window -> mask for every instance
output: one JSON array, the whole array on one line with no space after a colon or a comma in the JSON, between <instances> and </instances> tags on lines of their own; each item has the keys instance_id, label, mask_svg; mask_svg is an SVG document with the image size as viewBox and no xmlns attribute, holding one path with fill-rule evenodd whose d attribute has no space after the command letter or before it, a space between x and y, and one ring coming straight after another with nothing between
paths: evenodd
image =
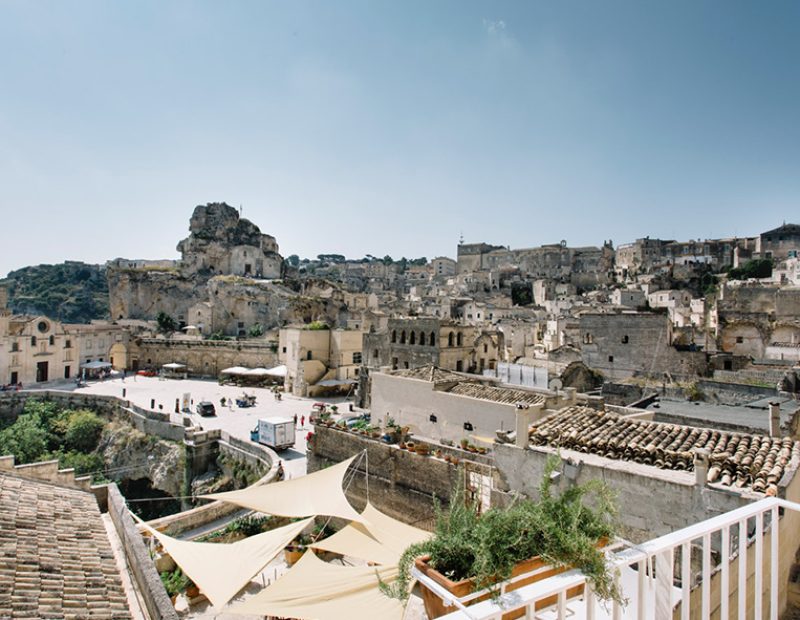
<instances>
[{"instance_id":1,"label":"window","mask_svg":"<svg viewBox=\"0 0 800 620\"><path fill-rule=\"evenodd\" d=\"M404 329L401 333L400 339L400 343L403 344L407 343L406 342L406 332Z\"/></svg>"},{"instance_id":2,"label":"window","mask_svg":"<svg viewBox=\"0 0 800 620\"><path fill-rule=\"evenodd\" d=\"M377 358L379 357L379 353L378 349L375 349L373 352L373 358Z\"/></svg>"},{"instance_id":3,"label":"window","mask_svg":"<svg viewBox=\"0 0 800 620\"><path fill-rule=\"evenodd\" d=\"M455 336L453 332L450 332L448 335L448 345L449 347L453 347L454 345L454 340Z\"/></svg>"},{"instance_id":4,"label":"window","mask_svg":"<svg viewBox=\"0 0 800 620\"><path fill-rule=\"evenodd\" d=\"M742 344L744 340L742 336L737 336L736 339L736 343L738 344Z\"/></svg>"},{"instance_id":5,"label":"window","mask_svg":"<svg viewBox=\"0 0 800 620\"><path fill-rule=\"evenodd\" d=\"M426 337L424 332L420 332L419 339L419 343L422 347L423 346L426 344Z\"/></svg>"},{"instance_id":6,"label":"window","mask_svg":"<svg viewBox=\"0 0 800 620\"><path fill-rule=\"evenodd\" d=\"M397 370L398 366L398 359L397 357L393 357L392 360L392 366L393 370Z\"/></svg>"},{"instance_id":7,"label":"window","mask_svg":"<svg viewBox=\"0 0 800 620\"><path fill-rule=\"evenodd\" d=\"M37 342L37 340L36 336L31 336L31 346L36 346Z\"/></svg>"},{"instance_id":8,"label":"window","mask_svg":"<svg viewBox=\"0 0 800 620\"><path fill-rule=\"evenodd\" d=\"M609 355L608 358L608 362L614 363L614 357L613 355Z\"/></svg>"},{"instance_id":9,"label":"window","mask_svg":"<svg viewBox=\"0 0 800 620\"><path fill-rule=\"evenodd\" d=\"M70 377L71 367L68 365L67 364L64 368L64 379L69 379Z\"/></svg>"},{"instance_id":10,"label":"window","mask_svg":"<svg viewBox=\"0 0 800 620\"><path fill-rule=\"evenodd\" d=\"M240 329L244 328L244 322L238 322L238 328Z\"/></svg>"},{"instance_id":11,"label":"window","mask_svg":"<svg viewBox=\"0 0 800 620\"><path fill-rule=\"evenodd\" d=\"M457 334L456 341L457 346L461 347L463 344L463 336L461 332L460 332Z\"/></svg>"},{"instance_id":12,"label":"window","mask_svg":"<svg viewBox=\"0 0 800 620\"><path fill-rule=\"evenodd\" d=\"M484 353L488 353L488 344L485 343L483 346L483 349Z\"/></svg>"},{"instance_id":13,"label":"window","mask_svg":"<svg viewBox=\"0 0 800 620\"><path fill-rule=\"evenodd\" d=\"M306 358L307 360L311 360L312 358L312 351L309 350L307 353Z\"/></svg>"},{"instance_id":14,"label":"window","mask_svg":"<svg viewBox=\"0 0 800 620\"><path fill-rule=\"evenodd\" d=\"M352 357L352 363L355 364L361 364L362 360L362 353L360 352L353 352Z\"/></svg>"},{"instance_id":15,"label":"window","mask_svg":"<svg viewBox=\"0 0 800 620\"><path fill-rule=\"evenodd\" d=\"M16 352L20 351L18 342L14 341L11 345L11 350L12 352Z\"/></svg>"},{"instance_id":16,"label":"window","mask_svg":"<svg viewBox=\"0 0 800 620\"><path fill-rule=\"evenodd\" d=\"M624 344L630 343L629 342L629 337L628 335L624 335L622 338L621 342Z\"/></svg>"},{"instance_id":17,"label":"window","mask_svg":"<svg viewBox=\"0 0 800 620\"><path fill-rule=\"evenodd\" d=\"M71 341L70 339L66 339L65 341L64 348L71 348Z\"/></svg>"},{"instance_id":18,"label":"window","mask_svg":"<svg viewBox=\"0 0 800 620\"><path fill-rule=\"evenodd\" d=\"M456 371L460 372L463 371L463 362L460 360L459 359L456 363Z\"/></svg>"},{"instance_id":19,"label":"window","mask_svg":"<svg viewBox=\"0 0 800 620\"><path fill-rule=\"evenodd\" d=\"M429 342L430 346L435 346L436 342L436 340L434 332L431 332Z\"/></svg>"},{"instance_id":20,"label":"window","mask_svg":"<svg viewBox=\"0 0 800 620\"><path fill-rule=\"evenodd\" d=\"M405 362L404 363L404 367L405 369L409 369L409 362L407 361Z\"/></svg>"},{"instance_id":21,"label":"window","mask_svg":"<svg viewBox=\"0 0 800 620\"><path fill-rule=\"evenodd\" d=\"M55 343L55 339L53 335L52 334L49 338L49 343L52 347Z\"/></svg>"},{"instance_id":22,"label":"window","mask_svg":"<svg viewBox=\"0 0 800 620\"><path fill-rule=\"evenodd\" d=\"M283 346L285 347L282 347L282 353L285 354L286 354L287 350L287 347Z\"/></svg>"},{"instance_id":23,"label":"window","mask_svg":"<svg viewBox=\"0 0 800 620\"><path fill-rule=\"evenodd\" d=\"M415 345L416 343L416 333L413 331L411 331L409 337L409 342L411 345Z\"/></svg>"},{"instance_id":24,"label":"window","mask_svg":"<svg viewBox=\"0 0 800 620\"><path fill-rule=\"evenodd\" d=\"M392 343L396 343L397 341L397 334L396 330L393 330L391 336L391 341Z\"/></svg>"}]
</instances>

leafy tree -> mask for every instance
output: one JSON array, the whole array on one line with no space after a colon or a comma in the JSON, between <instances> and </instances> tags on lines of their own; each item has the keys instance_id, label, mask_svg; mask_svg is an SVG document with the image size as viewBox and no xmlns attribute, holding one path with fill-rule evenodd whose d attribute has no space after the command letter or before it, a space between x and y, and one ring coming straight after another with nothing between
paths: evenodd
<instances>
[{"instance_id":1,"label":"leafy tree","mask_svg":"<svg viewBox=\"0 0 800 620\"><path fill-rule=\"evenodd\" d=\"M15 455L17 463L24 464L37 461L46 451L48 444L48 434L42 423L41 417L34 413L20 416L14 424L0 432L0 454L7 455Z\"/></svg>"},{"instance_id":2,"label":"leafy tree","mask_svg":"<svg viewBox=\"0 0 800 620\"><path fill-rule=\"evenodd\" d=\"M66 430L64 437L65 445L69 450L73 450L81 452L90 452L96 448L103 430L104 422L93 412L86 410L78 410L70 413Z\"/></svg>"},{"instance_id":3,"label":"leafy tree","mask_svg":"<svg viewBox=\"0 0 800 620\"><path fill-rule=\"evenodd\" d=\"M248 334L250 338L258 338L264 334L264 328L260 323L256 323L248 329Z\"/></svg>"},{"instance_id":4,"label":"leafy tree","mask_svg":"<svg viewBox=\"0 0 800 620\"><path fill-rule=\"evenodd\" d=\"M298 267L300 263L300 259L298 255L294 254L292 254L286 258L286 262L290 265L294 267Z\"/></svg>"},{"instance_id":5,"label":"leafy tree","mask_svg":"<svg viewBox=\"0 0 800 620\"><path fill-rule=\"evenodd\" d=\"M533 293L532 284L529 282L513 282L511 292L512 304L520 306L525 306L533 303Z\"/></svg>"},{"instance_id":6,"label":"leafy tree","mask_svg":"<svg viewBox=\"0 0 800 620\"><path fill-rule=\"evenodd\" d=\"M170 333L176 331L177 325L176 321L169 315L162 311L160 311L156 318L157 323L159 332L164 333Z\"/></svg>"},{"instance_id":7,"label":"leafy tree","mask_svg":"<svg viewBox=\"0 0 800 620\"><path fill-rule=\"evenodd\" d=\"M394 261L390 255L386 255L382 260L383 263L388 266L389 265L393 264Z\"/></svg>"},{"instance_id":8,"label":"leafy tree","mask_svg":"<svg viewBox=\"0 0 800 620\"><path fill-rule=\"evenodd\" d=\"M751 260L740 267L731 269L728 273L729 278L733 280L744 280L752 278L767 278L772 275L773 263L771 259L761 259L759 260Z\"/></svg>"}]
</instances>

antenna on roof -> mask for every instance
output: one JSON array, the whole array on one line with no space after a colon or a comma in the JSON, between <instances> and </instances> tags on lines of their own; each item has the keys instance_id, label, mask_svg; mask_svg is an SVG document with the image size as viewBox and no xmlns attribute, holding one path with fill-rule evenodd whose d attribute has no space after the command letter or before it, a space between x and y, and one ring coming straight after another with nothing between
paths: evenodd
<instances>
[{"instance_id":1,"label":"antenna on roof","mask_svg":"<svg viewBox=\"0 0 800 620\"><path fill-rule=\"evenodd\" d=\"M243 213L243 208L241 202L240 204L240 215L244 214Z\"/></svg>"},{"instance_id":2,"label":"antenna on roof","mask_svg":"<svg viewBox=\"0 0 800 620\"><path fill-rule=\"evenodd\" d=\"M464 231L460 232L459 241L459 245L463 245L464 241L463 232Z\"/></svg>"}]
</instances>

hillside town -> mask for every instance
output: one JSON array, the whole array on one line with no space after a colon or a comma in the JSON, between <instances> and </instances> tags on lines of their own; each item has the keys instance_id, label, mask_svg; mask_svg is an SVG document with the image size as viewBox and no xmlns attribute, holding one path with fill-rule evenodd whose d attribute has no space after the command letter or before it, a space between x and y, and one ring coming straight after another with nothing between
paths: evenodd
<instances>
[{"instance_id":1,"label":"hillside town","mask_svg":"<svg viewBox=\"0 0 800 620\"><path fill-rule=\"evenodd\" d=\"M800 511L800 224L783 223L742 238L671 240L643 237L627 243L574 248L566 241L521 250L483 242L457 244L453 257L355 259L336 254L283 258L277 240L224 202L196 206L176 259L112 259L105 265L109 304L107 319L68 324L46 314L19 313L7 287L0 288L0 446L0 477L3 561L0 571L0 617L262 618L493 618L549 609L543 617L726 617L732 600L751 617L778 617L800 607ZM607 524L604 551L588 548L617 572L616 579L551 546L540 549L560 570L510 581L496 597L469 597L469 590L448 594L428 565L404 566L405 548L414 543L431 555L446 528L437 506L449 504L452 516L466 500L487 521L515 509L524 523L526 500L547 503L551 486L561 492L560 510L600 481L615 498L615 509L594 517ZM87 446L80 440L90 417L96 427ZM44 432L40 450L32 446L31 433ZM74 563L51 549L73 549Z\"/></svg>"}]
</instances>

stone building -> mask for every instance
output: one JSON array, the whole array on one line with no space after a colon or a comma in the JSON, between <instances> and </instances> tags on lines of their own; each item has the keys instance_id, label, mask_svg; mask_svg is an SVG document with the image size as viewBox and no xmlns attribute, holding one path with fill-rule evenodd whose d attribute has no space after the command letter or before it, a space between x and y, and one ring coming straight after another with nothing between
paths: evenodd
<instances>
[{"instance_id":1,"label":"stone building","mask_svg":"<svg viewBox=\"0 0 800 620\"><path fill-rule=\"evenodd\" d=\"M77 375L80 362L78 346L74 336L70 335L61 323L42 316L13 315L7 313L0 315L0 383L20 384L26 385L69 379Z\"/></svg>"},{"instance_id":2,"label":"stone building","mask_svg":"<svg viewBox=\"0 0 800 620\"><path fill-rule=\"evenodd\" d=\"M693 377L707 374L706 353L696 350L679 350L672 344L672 326L668 316L661 314L623 312L619 313L585 313L580 316L580 333L582 358L586 366L600 373L608 379L621 379L637 375L662 378L666 372L673 377Z\"/></svg>"},{"instance_id":3,"label":"stone building","mask_svg":"<svg viewBox=\"0 0 800 620\"><path fill-rule=\"evenodd\" d=\"M373 369L388 367L394 369L407 369L432 364L438 367L459 372L477 372L479 367L494 368L504 349L501 332L493 332L495 339L481 339L481 330L476 326L459 324L452 320L430 317L390 318L386 331L363 334L364 364Z\"/></svg>"},{"instance_id":4,"label":"stone building","mask_svg":"<svg viewBox=\"0 0 800 620\"><path fill-rule=\"evenodd\" d=\"M287 367L285 386L287 390L298 395L316 395L323 388L340 388L347 389L357 381L362 363L362 332L358 330L336 329L310 329L304 326L285 327L280 330L278 356L279 362ZM320 386L321 381L327 384Z\"/></svg>"},{"instance_id":5,"label":"stone building","mask_svg":"<svg viewBox=\"0 0 800 620\"><path fill-rule=\"evenodd\" d=\"M457 264L455 260L447 257L437 257L431 260L431 266L433 277L449 277L455 275L457 270Z\"/></svg>"},{"instance_id":6,"label":"stone building","mask_svg":"<svg viewBox=\"0 0 800 620\"><path fill-rule=\"evenodd\" d=\"M776 260L784 260L791 257L797 257L800 250L800 225L796 224L788 224L784 223L782 226L763 233L759 236L759 246L758 250L760 257Z\"/></svg>"}]
</instances>

